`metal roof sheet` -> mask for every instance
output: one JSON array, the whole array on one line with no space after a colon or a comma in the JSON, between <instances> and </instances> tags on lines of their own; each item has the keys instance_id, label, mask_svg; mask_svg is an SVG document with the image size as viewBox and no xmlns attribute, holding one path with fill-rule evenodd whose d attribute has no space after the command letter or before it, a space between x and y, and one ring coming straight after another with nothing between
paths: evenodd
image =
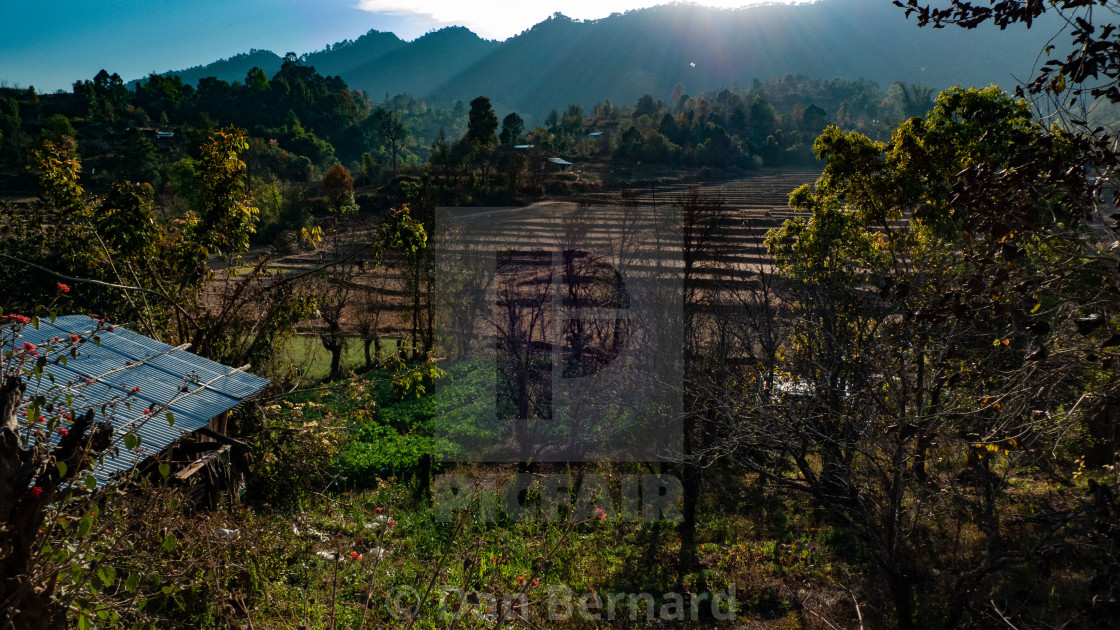
<instances>
[{"instance_id":1,"label":"metal roof sheet","mask_svg":"<svg viewBox=\"0 0 1120 630\"><path fill-rule=\"evenodd\" d=\"M51 395L73 394L73 410L77 413L93 408L98 420L110 419L117 437L132 430L140 439L140 445L131 451L120 448L106 456L93 472L100 485L109 481L113 474L130 469L147 457L157 454L185 435L203 428L215 417L238 406L267 387L268 380L198 356L117 326L113 330L97 329L97 321L85 315L57 317L53 322L42 318L38 330L28 324L21 330L19 340L41 347L58 341L68 345L71 333L86 338L96 331L98 343L88 342L76 348L76 356L68 357L65 364L49 362L44 368L42 379L28 383L24 406L37 394ZM158 408L168 403L176 421L170 425L165 414L145 415L144 410ZM138 394L128 396L133 387L140 387ZM57 434L52 436L52 443L59 439Z\"/></svg>"}]
</instances>

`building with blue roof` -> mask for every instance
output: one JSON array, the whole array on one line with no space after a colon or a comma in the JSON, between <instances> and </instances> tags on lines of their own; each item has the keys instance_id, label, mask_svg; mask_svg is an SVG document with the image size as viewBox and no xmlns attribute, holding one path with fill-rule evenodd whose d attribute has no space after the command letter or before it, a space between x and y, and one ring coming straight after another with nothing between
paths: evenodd
<instances>
[{"instance_id":1,"label":"building with blue roof","mask_svg":"<svg viewBox=\"0 0 1120 630\"><path fill-rule=\"evenodd\" d=\"M188 442L196 444L190 451L195 454L238 443L225 436L227 414L268 387L268 380L243 371L249 367L232 368L188 352L189 344L173 347L118 326L99 326L99 321L83 314L40 320L38 328L24 325L17 340L43 347L56 338L66 340L72 335L86 340L62 361L48 361L43 367L43 378L28 381L21 408L26 410L36 395L69 396L74 417L93 409L96 422L111 421L115 440L131 432L139 441L130 449L116 447L105 453L92 472L100 486L112 481L121 473L167 453L173 447Z\"/></svg>"}]
</instances>

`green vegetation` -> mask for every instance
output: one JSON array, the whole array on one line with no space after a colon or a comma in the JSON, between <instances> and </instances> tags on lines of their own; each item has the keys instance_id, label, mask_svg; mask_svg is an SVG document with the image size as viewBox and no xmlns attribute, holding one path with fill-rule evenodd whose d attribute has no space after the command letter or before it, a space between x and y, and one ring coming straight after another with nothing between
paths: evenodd
<instances>
[{"instance_id":1,"label":"green vegetation","mask_svg":"<svg viewBox=\"0 0 1120 630\"><path fill-rule=\"evenodd\" d=\"M1103 200L1120 165L1114 138L1076 117L1076 98L1120 99L1114 26L1077 0L934 8L905 2L921 24L1031 24L1049 10L1079 24L1068 58L1049 64L1023 92L1047 96L1062 116L1040 121L1027 103L994 87L932 91L896 82L882 95L873 82L787 78L689 97L682 84L667 104L645 94L631 107L568 105L534 126L482 95L445 113L403 95L382 109L290 54L271 76L254 66L241 84L203 79L197 89L155 74L133 93L106 71L64 95L6 89L0 96L0 163L5 181L36 185L38 199L4 206L0 226L0 626L48 628L321 628L680 627L867 628L1112 627L1120 598L1120 413L1120 284L1115 206ZM220 443L252 456L244 487L217 461L228 484L197 505L166 463L100 488L91 472L103 455L140 444L134 428L103 422L138 392L125 390L105 410L74 414L74 395L96 382L53 383L49 364L69 360L114 322L231 365L250 364L274 385L230 418L235 440ZM641 167L740 174L760 166L820 164L820 178L789 193L787 214L729 207L712 189L690 188L648 205L626 188L591 202L447 217L437 206L501 202L580 190L581 176L539 168L555 153L625 176ZM90 334L32 344L19 334L60 312L94 312ZM672 445L647 463L639 437ZM156 403L145 414L175 430L167 405ZM173 143L142 128L156 111ZM593 318L554 315L555 305L597 313ZM266 233L286 254L252 248ZM558 15L541 29L562 34L570 25ZM583 391L556 383L594 377ZM668 408L672 425L652 424Z\"/></svg>"}]
</instances>

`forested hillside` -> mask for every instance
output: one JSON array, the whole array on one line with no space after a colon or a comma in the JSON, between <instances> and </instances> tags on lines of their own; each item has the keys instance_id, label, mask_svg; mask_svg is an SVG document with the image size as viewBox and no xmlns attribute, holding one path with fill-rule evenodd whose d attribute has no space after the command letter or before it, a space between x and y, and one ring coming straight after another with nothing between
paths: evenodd
<instances>
[{"instance_id":1,"label":"forested hillside","mask_svg":"<svg viewBox=\"0 0 1120 630\"><path fill-rule=\"evenodd\" d=\"M531 122L540 122L550 109L570 102L587 108L604 99L617 103L633 102L646 93L665 99L679 82L691 94L794 74L819 78L864 77L884 85L895 81L932 86L999 84L1011 88L1017 76L1029 75L1036 54L1045 42L1039 31L1002 31L986 25L976 38L957 32L900 31L897 27L897 10L888 3L863 0L825 0L795 5L764 5L729 11L681 4L637 10L592 21L574 21L559 14L504 42L484 41L462 28L447 28L406 43L391 34L372 32L352 42L343 42L304 56L304 60L327 74L336 74L377 102L386 94L407 93L443 108L485 93L498 108L516 111ZM242 57L178 73L187 84L209 75L230 81L243 79L247 59ZM280 66L277 58L270 65L257 63L269 73Z\"/></svg>"}]
</instances>

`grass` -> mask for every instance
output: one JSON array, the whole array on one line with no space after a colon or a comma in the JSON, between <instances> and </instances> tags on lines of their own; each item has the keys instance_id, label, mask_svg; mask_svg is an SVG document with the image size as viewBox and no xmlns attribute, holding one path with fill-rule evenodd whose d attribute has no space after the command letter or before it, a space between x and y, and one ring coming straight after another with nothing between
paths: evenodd
<instances>
[{"instance_id":1,"label":"grass","mask_svg":"<svg viewBox=\"0 0 1120 630\"><path fill-rule=\"evenodd\" d=\"M285 353L289 360L289 365L295 366L301 376L313 380L322 380L329 376L331 355L322 345L318 337L313 335L300 335L288 341ZM342 356L341 367L343 373L365 367L365 360L362 339L353 336L348 342ZM387 338L382 340L382 350L386 353L396 352L397 340Z\"/></svg>"}]
</instances>

